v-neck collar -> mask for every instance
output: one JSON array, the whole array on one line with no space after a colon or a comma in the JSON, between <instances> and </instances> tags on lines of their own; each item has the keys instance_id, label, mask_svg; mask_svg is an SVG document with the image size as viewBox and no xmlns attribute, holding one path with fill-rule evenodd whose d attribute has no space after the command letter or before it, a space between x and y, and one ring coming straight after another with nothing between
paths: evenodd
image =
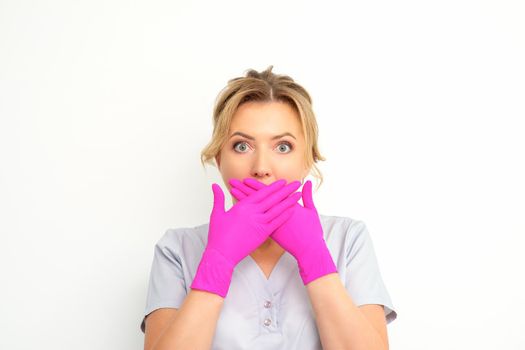
<instances>
[{"instance_id":1,"label":"v-neck collar","mask_svg":"<svg viewBox=\"0 0 525 350\"><path fill-rule=\"evenodd\" d=\"M278 266L280 265L283 258L287 251L283 251L279 258L273 267L272 271L270 273L269 277L267 278L264 272L261 268L257 263L255 259L250 255L248 255L249 259L251 260L250 264L254 265L257 270L259 271L262 278L268 282L270 282L270 280L274 275L274 274L277 270Z\"/></svg>"},{"instance_id":2,"label":"v-neck collar","mask_svg":"<svg viewBox=\"0 0 525 350\"><path fill-rule=\"evenodd\" d=\"M254 287L253 290L261 296L259 297L270 298L280 293L294 273L299 274L296 260L289 252L285 251L280 257L270 274L269 278L267 279L265 274L253 258L249 254L237 265L236 270L242 274L249 284Z\"/></svg>"}]
</instances>

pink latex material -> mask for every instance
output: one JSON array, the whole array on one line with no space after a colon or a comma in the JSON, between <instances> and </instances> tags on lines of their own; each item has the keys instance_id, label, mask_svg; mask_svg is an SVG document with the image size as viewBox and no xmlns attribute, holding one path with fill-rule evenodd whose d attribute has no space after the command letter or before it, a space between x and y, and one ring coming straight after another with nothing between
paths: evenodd
<instances>
[{"instance_id":1,"label":"pink latex material","mask_svg":"<svg viewBox=\"0 0 525 350\"><path fill-rule=\"evenodd\" d=\"M208 241L190 288L217 294L225 298L228 292L234 268L243 259L262 244L276 229L290 218L293 212L293 207L301 196L300 192L293 192L301 186L301 181L294 181L286 186L286 180L281 179L265 187L249 198L238 202L226 212L224 206L224 194L220 186L215 183L211 186L214 194L214 203L210 218L208 234Z\"/></svg>"},{"instance_id":2,"label":"pink latex material","mask_svg":"<svg viewBox=\"0 0 525 350\"><path fill-rule=\"evenodd\" d=\"M303 206L296 202L293 207L294 211L292 216L270 236L283 248L297 259L300 275L305 285L318 278L328 274L337 272L337 268L329 251L323 236L323 231L319 216L314 204L312 196L312 183L308 180L304 185L302 191ZM230 191L235 198L242 200L249 198L268 186L252 178L247 178L242 182L236 179L231 179L229 183L233 186Z\"/></svg>"}]
</instances>

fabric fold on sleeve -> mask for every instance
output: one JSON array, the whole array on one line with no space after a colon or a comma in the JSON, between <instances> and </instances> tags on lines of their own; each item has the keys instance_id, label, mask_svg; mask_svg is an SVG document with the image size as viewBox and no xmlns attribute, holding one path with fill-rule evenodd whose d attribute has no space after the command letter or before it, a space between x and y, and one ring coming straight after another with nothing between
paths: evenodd
<instances>
[{"instance_id":1,"label":"fabric fold on sleeve","mask_svg":"<svg viewBox=\"0 0 525 350\"><path fill-rule=\"evenodd\" d=\"M358 220L351 223L348 229L346 240L345 249L346 268L345 275L345 286L357 306L368 304L378 304L383 305L387 324L393 321L397 318L397 313L392 303L391 298L383 281L377 259L372 239L364 222Z\"/></svg>"},{"instance_id":2,"label":"fabric fold on sleeve","mask_svg":"<svg viewBox=\"0 0 525 350\"><path fill-rule=\"evenodd\" d=\"M150 272L148 289L144 314L140 327L141 331L145 334L145 319L148 314L157 309L162 308L179 308L187 295L186 283L184 277L181 256L177 253L178 241L178 234L177 230L169 229L154 247L153 259Z\"/></svg>"}]
</instances>

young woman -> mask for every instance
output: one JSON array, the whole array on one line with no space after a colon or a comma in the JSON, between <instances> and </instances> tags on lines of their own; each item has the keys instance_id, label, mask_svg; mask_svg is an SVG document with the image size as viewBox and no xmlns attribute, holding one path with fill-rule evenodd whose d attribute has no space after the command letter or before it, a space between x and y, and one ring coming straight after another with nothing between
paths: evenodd
<instances>
[{"instance_id":1,"label":"young woman","mask_svg":"<svg viewBox=\"0 0 525 350\"><path fill-rule=\"evenodd\" d=\"M312 183L303 179L311 173L322 181L322 176L314 164L319 160L326 160L320 155L317 144L318 130L309 93L289 76L273 74L271 66L263 72L249 70L244 77L233 78L219 95L214 110L212 139L200 155L202 163L215 161L234 204L228 211L224 207L224 193L217 184L213 184L214 204L209 223L193 227L168 229L155 246L145 311L140 329L145 333L144 349L325 349L384 350L389 348L386 325L398 317L382 279L371 239L364 222L350 218L318 214L312 196ZM302 191L295 192L303 184Z\"/></svg>"}]
</instances>

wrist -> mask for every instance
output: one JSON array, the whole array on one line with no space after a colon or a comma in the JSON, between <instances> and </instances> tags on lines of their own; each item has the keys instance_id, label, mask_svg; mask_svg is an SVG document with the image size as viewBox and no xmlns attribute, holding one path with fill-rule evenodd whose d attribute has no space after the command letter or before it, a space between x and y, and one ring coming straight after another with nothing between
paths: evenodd
<instances>
[{"instance_id":1,"label":"wrist","mask_svg":"<svg viewBox=\"0 0 525 350\"><path fill-rule=\"evenodd\" d=\"M304 285L306 285L314 280L331 273L338 272L336 266L329 250L324 240L322 242L313 246L313 248L302 254L300 259L297 259L298 263L299 271L301 277Z\"/></svg>"},{"instance_id":2,"label":"wrist","mask_svg":"<svg viewBox=\"0 0 525 350\"><path fill-rule=\"evenodd\" d=\"M206 248L203 253L198 267L191 285L192 290L193 289L210 292L225 298L228 292L232 277L234 268L233 264L218 251L212 248L213 249Z\"/></svg>"}]
</instances>

